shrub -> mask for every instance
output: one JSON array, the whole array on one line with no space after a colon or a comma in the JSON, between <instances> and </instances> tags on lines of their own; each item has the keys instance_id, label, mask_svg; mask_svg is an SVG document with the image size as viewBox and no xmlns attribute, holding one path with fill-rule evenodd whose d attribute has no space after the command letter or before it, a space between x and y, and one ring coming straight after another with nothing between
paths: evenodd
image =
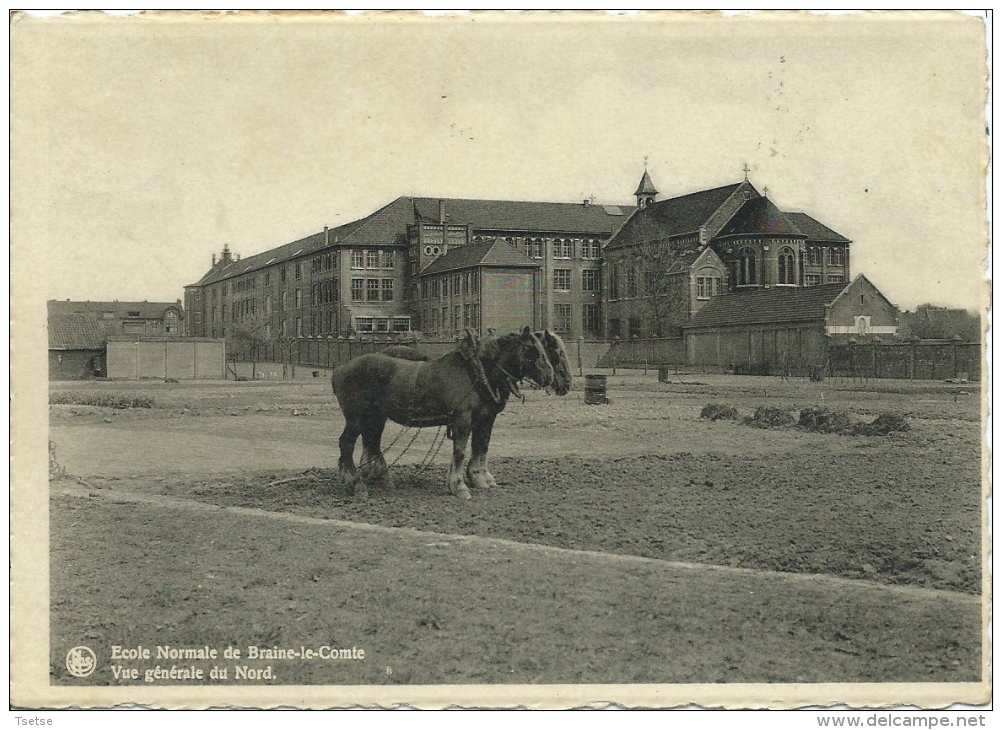
<instances>
[{"instance_id":1,"label":"shrub","mask_svg":"<svg viewBox=\"0 0 1002 730\"><path fill-rule=\"evenodd\" d=\"M153 398L148 396L101 393L90 393L58 392L49 394L49 404L61 404L95 406L118 409L141 408L152 408L155 402Z\"/></svg>"},{"instance_id":2,"label":"shrub","mask_svg":"<svg viewBox=\"0 0 1002 730\"><path fill-rule=\"evenodd\" d=\"M753 416L745 419L745 424L752 425L762 428L772 428L788 426L794 424L794 418L792 414L784 410L773 407L762 406L757 408Z\"/></svg>"},{"instance_id":3,"label":"shrub","mask_svg":"<svg viewBox=\"0 0 1002 730\"><path fill-rule=\"evenodd\" d=\"M870 424L857 423L852 431L854 434L874 436L885 435L895 432L901 432L910 430L910 427L903 415L896 413L886 412L878 415L876 419Z\"/></svg>"},{"instance_id":4,"label":"shrub","mask_svg":"<svg viewBox=\"0 0 1002 730\"><path fill-rule=\"evenodd\" d=\"M847 414L822 407L817 407L809 409L801 410L798 425L809 431L822 433L845 432L852 428L852 422Z\"/></svg>"},{"instance_id":5,"label":"shrub","mask_svg":"<svg viewBox=\"0 0 1002 730\"><path fill-rule=\"evenodd\" d=\"M724 419L729 420L736 420L738 416L735 408L724 404L707 404L702 410L700 414L700 418L707 418L713 421Z\"/></svg>"}]
</instances>

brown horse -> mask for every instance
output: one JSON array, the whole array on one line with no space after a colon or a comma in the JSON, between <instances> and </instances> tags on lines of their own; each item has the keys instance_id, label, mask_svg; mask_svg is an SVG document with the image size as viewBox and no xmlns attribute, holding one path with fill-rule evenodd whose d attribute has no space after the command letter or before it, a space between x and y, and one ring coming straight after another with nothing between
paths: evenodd
<instances>
[{"instance_id":1,"label":"brown horse","mask_svg":"<svg viewBox=\"0 0 1002 730\"><path fill-rule=\"evenodd\" d=\"M360 499L367 497L367 490L354 465L354 446L360 434L363 442L363 463L373 465L371 471L381 478L385 487L390 485L388 469L381 452L381 438L387 419L405 426L447 426L453 442L453 458L447 478L447 486L453 495L469 500L471 494L463 478L467 441L473 436L473 454L469 475L473 488L483 488L497 484L486 470L486 454L493 422L520 380L528 380L544 388L553 382L554 372L541 341L526 327L521 333L483 341L468 332L457 349L435 360L412 359L407 351L363 355L336 369L332 377L333 389L345 418L345 428L339 439L340 454L339 475ZM483 470L471 468L479 455ZM393 350L411 350L396 346Z\"/></svg>"}]
</instances>

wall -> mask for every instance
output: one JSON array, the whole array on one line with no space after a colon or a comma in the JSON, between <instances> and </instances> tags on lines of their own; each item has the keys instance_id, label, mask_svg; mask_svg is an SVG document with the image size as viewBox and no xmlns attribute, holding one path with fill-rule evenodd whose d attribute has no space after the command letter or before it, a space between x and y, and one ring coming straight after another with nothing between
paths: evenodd
<instances>
[{"instance_id":1,"label":"wall","mask_svg":"<svg viewBox=\"0 0 1002 730\"><path fill-rule=\"evenodd\" d=\"M223 340L203 339L173 339L117 340L109 341L107 347L107 377L114 379L172 378L177 380L192 379L221 379L225 377L225 344Z\"/></svg>"},{"instance_id":2,"label":"wall","mask_svg":"<svg viewBox=\"0 0 1002 730\"><path fill-rule=\"evenodd\" d=\"M614 342L604 354L598 360L599 367L677 366L685 363L685 351L683 337L662 338L627 340L621 340Z\"/></svg>"},{"instance_id":3,"label":"wall","mask_svg":"<svg viewBox=\"0 0 1002 730\"><path fill-rule=\"evenodd\" d=\"M49 380L75 380L92 378L104 375L104 350L49 350ZM100 371L95 373L95 366Z\"/></svg>"},{"instance_id":4,"label":"wall","mask_svg":"<svg viewBox=\"0 0 1002 730\"><path fill-rule=\"evenodd\" d=\"M957 379L966 375L968 380L976 382L980 379L982 356L982 349L979 343L964 343L953 340L916 340L904 342L886 342L872 341L865 343L835 345L829 348L829 373L836 376L876 378Z\"/></svg>"},{"instance_id":5,"label":"wall","mask_svg":"<svg viewBox=\"0 0 1002 730\"><path fill-rule=\"evenodd\" d=\"M485 334L490 329L499 335L520 330L526 326L536 327L537 323L534 314L535 294L533 290L534 270L508 271L493 271L486 268L483 272L481 292L481 329Z\"/></svg>"},{"instance_id":6,"label":"wall","mask_svg":"<svg viewBox=\"0 0 1002 730\"><path fill-rule=\"evenodd\" d=\"M745 374L807 374L811 366L824 363L826 359L826 342L821 323L809 322L760 326L705 329L687 329L686 334L686 350L689 365Z\"/></svg>"}]
</instances>

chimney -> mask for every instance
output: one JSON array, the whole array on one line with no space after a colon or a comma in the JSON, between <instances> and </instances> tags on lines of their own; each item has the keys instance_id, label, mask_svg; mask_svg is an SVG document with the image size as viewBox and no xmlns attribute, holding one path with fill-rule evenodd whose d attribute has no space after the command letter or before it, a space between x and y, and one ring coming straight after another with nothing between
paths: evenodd
<instances>
[{"instance_id":1,"label":"chimney","mask_svg":"<svg viewBox=\"0 0 1002 730\"><path fill-rule=\"evenodd\" d=\"M325 224L324 229L324 246L326 247L330 245L329 232L329 228Z\"/></svg>"},{"instance_id":2,"label":"chimney","mask_svg":"<svg viewBox=\"0 0 1002 730\"><path fill-rule=\"evenodd\" d=\"M215 266L217 262L216 255L214 252L212 255L212 264L213 268Z\"/></svg>"},{"instance_id":3,"label":"chimney","mask_svg":"<svg viewBox=\"0 0 1002 730\"><path fill-rule=\"evenodd\" d=\"M232 255L228 246L228 244L224 244L224 247L222 251L220 262L224 265L230 264L232 261Z\"/></svg>"},{"instance_id":4,"label":"chimney","mask_svg":"<svg viewBox=\"0 0 1002 730\"><path fill-rule=\"evenodd\" d=\"M446 212L445 203L444 199L439 199L439 223L445 223L446 219Z\"/></svg>"},{"instance_id":5,"label":"chimney","mask_svg":"<svg viewBox=\"0 0 1002 730\"><path fill-rule=\"evenodd\" d=\"M586 198L584 199L583 199L582 203L584 207L589 207L591 203L590 199Z\"/></svg>"}]
</instances>

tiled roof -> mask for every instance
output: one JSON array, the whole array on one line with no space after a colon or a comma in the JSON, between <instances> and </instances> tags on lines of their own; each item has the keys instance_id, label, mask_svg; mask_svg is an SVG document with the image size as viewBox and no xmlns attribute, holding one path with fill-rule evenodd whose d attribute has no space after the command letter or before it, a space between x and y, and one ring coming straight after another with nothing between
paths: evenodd
<instances>
[{"instance_id":1,"label":"tiled roof","mask_svg":"<svg viewBox=\"0 0 1002 730\"><path fill-rule=\"evenodd\" d=\"M824 321L825 306L833 302L849 284L840 283L809 287L779 287L732 292L711 299L693 318L688 327L706 327L817 320Z\"/></svg>"},{"instance_id":2,"label":"tiled roof","mask_svg":"<svg viewBox=\"0 0 1002 730\"><path fill-rule=\"evenodd\" d=\"M406 224L414 222L413 208L407 198L399 198L366 217L329 230L326 234L322 231L290 243L224 265L219 261L197 284L202 285L214 283L267 266L311 254L337 242L340 246L353 245L404 245L406 236Z\"/></svg>"},{"instance_id":3,"label":"tiled roof","mask_svg":"<svg viewBox=\"0 0 1002 730\"><path fill-rule=\"evenodd\" d=\"M737 189L741 183L737 183L728 186L707 190L656 202L634 214L615 235L606 248L613 249L634 244L643 236L646 230L657 230L660 237L668 237L697 232Z\"/></svg>"},{"instance_id":4,"label":"tiled roof","mask_svg":"<svg viewBox=\"0 0 1002 730\"><path fill-rule=\"evenodd\" d=\"M648 195L657 195L658 192L651 179L647 171L645 170L637 190L634 194L635 196Z\"/></svg>"},{"instance_id":5,"label":"tiled roof","mask_svg":"<svg viewBox=\"0 0 1002 730\"><path fill-rule=\"evenodd\" d=\"M786 217L792 221L800 231L807 235L808 241L815 242L851 243L851 241L845 237L824 225L806 213L798 212L785 212Z\"/></svg>"},{"instance_id":6,"label":"tiled roof","mask_svg":"<svg viewBox=\"0 0 1002 730\"><path fill-rule=\"evenodd\" d=\"M48 345L50 350L102 350L105 346L105 335L94 314L54 314L50 312L48 319Z\"/></svg>"},{"instance_id":7,"label":"tiled roof","mask_svg":"<svg viewBox=\"0 0 1002 730\"><path fill-rule=\"evenodd\" d=\"M610 206L588 204L440 198L400 197L377 211L359 220L331 229L327 233L319 232L293 242L227 264L217 263L196 283L201 286L214 283L285 261L314 253L328 246L381 246L406 244L407 225L420 221L438 222L440 210L444 206L447 223L471 224L478 230L579 233L602 237L610 235L634 210L634 206Z\"/></svg>"},{"instance_id":8,"label":"tiled roof","mask_svg":"<svg viewBox=\"0 0 1002 730\"><path fill-rule=\"evenodd\" d=\"M745 235L779 235L805 237L805 236L792 221L769 200L765 196L747 201L719 232L718 237Z\"/></svg>"},{"instance_id":9,"label":"tiled roof","mask_svg":"<svg viewBox=\"0 0 1002 730\"><path fill-rule=\"evenodd\" d=\"M516 267L537 268L541 265L500 239L492 239L453 248L430 264L422 271L421 275L434 274L467 268L473 266Z\"/></svg>"},{"instance_id":10,"label":"tiled roof","mask_svg":"<svg viewBox=\"0 0 1002 730\"><path fill-rule=\"evenodd\" d=\"M112 319L127 319L131 317L161 319L168 308L183 309L179 302L157 302L143 301L139 302L119 301L104 302L96 301L76 301L48 300L47 307L49 316L57 314L89 314L100 316L106 313L112 313ZM129 312L139 312L139 315L130 315Z\"/></svg>"},{"instance_id":11,"label":"tiled roof","mask_svg":"<svg viewBox=\"0 0 1002 730\"><path fill-rule=\"evenodd\" d=\"M608 206L596 204L510 201L498 200L441 199L446 215L446 222L461 224L472 224L475 229L486 231L564 232L608 236L620 225L636 206ZM414 198L414 207L417 214L422 220L438 222L440 198Z\"/></svg>"}]
</instances>

